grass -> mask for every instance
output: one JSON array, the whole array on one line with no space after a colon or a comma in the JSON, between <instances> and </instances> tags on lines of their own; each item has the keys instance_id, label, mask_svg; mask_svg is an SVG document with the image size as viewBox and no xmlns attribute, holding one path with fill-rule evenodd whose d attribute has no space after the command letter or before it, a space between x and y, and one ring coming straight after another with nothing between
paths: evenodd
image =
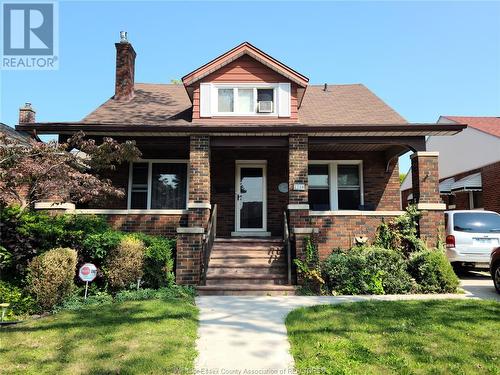
<instances>
[{"instance_id":1,"label":"grass","mask_svg":"<svg viewBox=\"0 0 500 375\"><path fill-rule=\"evenodd\" d=\"M10 327L0 328L0 373L6 374L166 374L191 372L196 354L195 345L197 327L198 311L192 300L180 299L132 301L74 311L64 311L54 315Z\"/></svg>"},{"instance_id":2,"label":"grass","mask_svg":"<svg viewBox=\"0 0 500 375\"><path fill-rule=\"evenodd\" d=\"M498 343L498 334L500 330L500 303L491 301L467 300L443 300L435 301L367 302L302 308L292 311L286 319L286 323L293 356L299 373L311 373L310 370L320 368L328 374L500 374L500 353Z\"/></svg>"}]
</instances>

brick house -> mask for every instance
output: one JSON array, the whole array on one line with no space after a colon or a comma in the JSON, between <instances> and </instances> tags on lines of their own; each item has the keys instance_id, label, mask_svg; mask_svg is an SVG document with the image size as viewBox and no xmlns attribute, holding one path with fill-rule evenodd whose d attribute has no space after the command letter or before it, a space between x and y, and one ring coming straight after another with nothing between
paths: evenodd
<instances>
[{"instance_id":1,"label":"brick house","mask_svg":"<svg viewBox=\"0 0 500 375\"><path fill-rule=\"evenodd\" d=\"M183 284L201 285L198 290L207 293L285 293L292 290L291 266L293 257L301 257L305 238L312 235L316 239L321 257L325 257L336 247L349 248L357 235L372 238L381 221L401 214L397 157L411 149L418 207L423 210L419 234L431 244L435 242L442 220L443 205L438 192L438 154L425 149L425 136L452 135L462 130L464 125L410 124L362 84L340 85L309 85L308 78L250 44L245 42L184 76L181 84L147 84L134 82L136 52L124 34L117 46L115 95L79 122L20 123L17 129L44 134L58 134L62 140L79 130L94 138L109 136L119 140L134 139L143 154L144 160L120 167L110 178L127 192L127 198L96 206L76 207L75 213L103 214L116 228L177 236L177 282Z\"/></svg>"},{"instance_id":2,"label":"brick house","mask_svg":"<svg viewBox=\"0 0 500 375\"><path fill-rule=\"evenodd\" d=\"M462 132L452 137L429 137L426 142L426 149L432 151L437 151L441 154L439 160L440 190L441 196L448 209L464 210L473 209L481 209L493 211L500 213L500 117L481 117L441 116L437 124L450 124L465 123L469 126ZM411 171L406 177L401 186L402 203L404 208L413 199Z\"/></svg>"}]
</instances>

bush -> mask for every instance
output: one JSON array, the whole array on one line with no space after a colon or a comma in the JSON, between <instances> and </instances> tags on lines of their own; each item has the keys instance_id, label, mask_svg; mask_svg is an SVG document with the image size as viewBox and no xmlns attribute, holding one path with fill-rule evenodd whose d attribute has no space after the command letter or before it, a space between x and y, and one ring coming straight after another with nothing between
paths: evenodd
<instances>
[{"instance_id":1,"label":"bush","mask_svg":"<svg viewBox=\"0 0 500 375\"><path fill-rule=\"evenodd\" d=\"M169 239L159 236L151 236L139 233L133 235L145 244L144 263L144 273L143 278L144 284L148 287L156 289L170 286L175 283L175 276L173 270L174 264L173 255L173 251L175 248L175 239Z\"/></svg>"},{"instance_id":2,"label":"bush","mask_svg":"<svg viewBox=\"0 0 500 375\"><path fill-rule=\"evenodd\" d=\"M420 216L420 213L413 204L407 207L406 211L403 215L399 216L388 223L383 222L377 229L374 245L375 246L400 252L407 257L409 257L411 253L421 251L425 249L425 245L417 235L418 220Z\"/></svg>"},{"instance_id":3,"label":"bush","mask_svg":"<svg viewBox=\"0 0 500 375\"><path fill-rule=\"evenodd\" d=\"M104 218L92 215L58 215L52 216L45 212L28 210L22 211L16 206L10 206L0 209L0 277L5 280L12 280L20 283L24 282L27 264L35 257L50 249L60 247L67 247L81 250L82 242L86 237L109 229Z\"/></svg>"},{"instance_id":4,"label":"bush","mask_svg":"<svg viewBox=\"0 0 500 375\"><path fill-rule=\"evenodd\" d=\"M34 311L35 303L32 297L26 294L18 287L8 283L0 281L0 303L9 303L10 305L7 311L7 315L6 316L7 320L13 319L18 316L22 316L30 314Z\"/></svg>"},{"instance_id":5,"label":"bush","mask_svg":"<svg viewBox=\"0 0 500 375\"><path fill-rule=\"evenodd\" d=\"M106 231L89 235L83 240L81 253L80 254L80 258L86 262L90 261L99 264L115 249L117 248L124 237L124 233L117 231L108 229Z\"/></svg>"},{"instance_id":6,"label":"bush","mask_svg":"<svg viewBox=\"0 0 500 375\"><path fill-rule=\"evenodd\" d=\"M423 293L455 293L459 285L459 279L455 274L451 265L443 252L438 250L426 250L413 254L409 261L409 271L418 284L418 292Z\"/></svg>"},{"instance_id":7,"label":"bush","mask_svg":"<svg viewBox=\"0 0 500 375\"><path fill-rule=\"evenodd\" d=\"M114 290L126 288L136 283L138 279L142 277L143 273L144 254L145 248L143 242L133 236L124 236L121 240L117 248L111 251L106 267L107 267L106 274L110 287Z\"/></svg>"},{"instance_id":8,"label":"bush","mask_svg":"<svg viewBox=\"0 0 500 375\"><path fill-rule=\"evenodd\" d=\"M34 258L30 263L28 267L28 276L27 280L29 292L34 296L37 303L42 309L48 310L64 300L68 296L71 294L74 288L74 281L76 270L77 258L77 254L75 250L67 248L56 248Z\"/></svg>"},{"instance_id":9,"label":"bush","mask_svg":"<svg viewBox=\"0 0 500 375\"><path fill-rule=\"evenodd\" d=\"M348 251L335 251L322 263L322 271L325 281L327 289L332 293L337 295L342 294L396 294L407 293L411 291L413 287L411 278L407 272L406 268L406 264L403 257L395 251L374 247L366 248L354 248Z\"/></svg>"}]
</instances>

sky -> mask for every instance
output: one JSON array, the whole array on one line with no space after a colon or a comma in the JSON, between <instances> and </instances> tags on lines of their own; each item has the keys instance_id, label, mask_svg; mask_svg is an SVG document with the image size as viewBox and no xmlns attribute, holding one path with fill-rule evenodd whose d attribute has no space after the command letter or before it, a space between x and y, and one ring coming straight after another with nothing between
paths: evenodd
<instances>
[{"instance_id":1,"label":"sky","mask_svg":"<svg viewBox=\"0 0 500 375\"><path fill-rule=\"evenodd\" d=\"M115 44L119 39L119 31L126 30L137 53L136 66L136 82L167 83L182 76L242 42L248 41L308 77L313 84L363 83L410 122L436 122L439 115L500 116L500 2L410 2L406 1L378 2L285 2L194 2L68 1L59 2L59 69L55 71L0 71L0 121L14 126L17 122L19 106L29 101L37 111L37 122L78 121L114 94ZM400 170L405 173L409 167L409 157L400 159Z\"/></svg>"}]
</instances>

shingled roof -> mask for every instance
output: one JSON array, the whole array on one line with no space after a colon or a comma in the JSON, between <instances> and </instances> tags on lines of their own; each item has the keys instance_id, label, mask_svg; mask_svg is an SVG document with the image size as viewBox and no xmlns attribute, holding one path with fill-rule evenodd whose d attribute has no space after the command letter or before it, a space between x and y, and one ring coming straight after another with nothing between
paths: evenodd
<instances>
[{"instance_id":1,"label":"shingled roof","mask_svg":"<svg viewBox=\"0 0 500 375\"><path fill-rule=\"evenodd\" d=\"M325 92L324 85L309 85L298 113L299 117L299 123L305 125L320 125L385 124L407 124L407 121L362 84L350 84L346 85L328 85ZM163 125L174 124L179 125L191 123L191 115L192 105L183 85L175 84L152 84L138 83L134 85L135 95L129 102L118 101L111 98L85 117L82 123L105 124L121 123L119 124Z\"/></svg>"},{"instance_id":2,"label":"shingled roof","mask_svg":"<svg viewBox=\"0 0 500 375\"><path fill-rule=\"evenodd\" d=\"M471 127L494 136L500 137L500 117L473 116L441 116L440 120L445 119L449 120L455 123L461 123L466 124Z\"/></svg>"}]
</instances>

